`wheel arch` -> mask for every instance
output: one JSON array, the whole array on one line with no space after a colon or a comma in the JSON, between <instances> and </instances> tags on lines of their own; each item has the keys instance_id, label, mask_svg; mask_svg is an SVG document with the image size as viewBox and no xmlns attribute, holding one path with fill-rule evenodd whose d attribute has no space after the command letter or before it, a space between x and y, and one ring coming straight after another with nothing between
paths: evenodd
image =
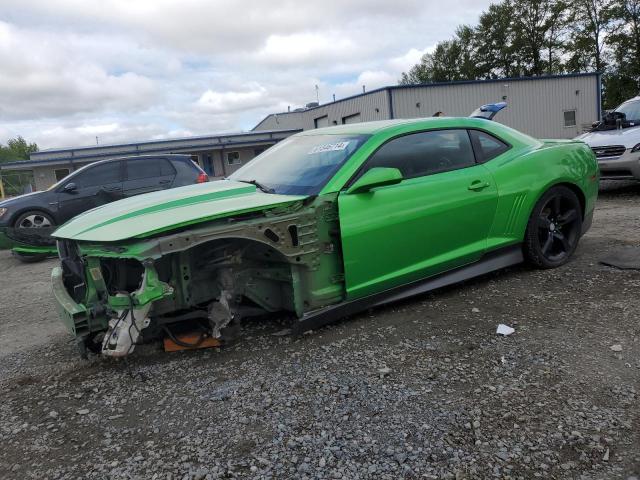
<instances>
[{"instance_id":1,"label":"wheel arch","mask_svg":"<svg viewBox=\"0 0 640 480\"><path fill-rule=\"evenodd\" d=\"M580 204L582 220L584 220L586 212L586 196L580 186L570 181L563 180L555 183L548 183L545 187L538 190L537 195L531 201L530 206L527 211L527 216L522 218L522 223L520 223L519 231L518 235L521 241L525 238L528 221L541 198L550 190L555 187L562 186L570 189L574 193L576 194Z\"/></svg>"},{"instance_id":2,"label":"wheel arch","mask_svg":"<svg viewBox=\"0 0 640 480\"><path fill-rule=\"evenodd\" d=\"M546 189L538 198L536 202L549 190L557 186L563 186L568 188L573 191L576 195L579 201L581 209L582 218L584 219L586 211L586 196L582 189L578 185L574 183L568 182L561 182L553 185Z\"/></svg>"}]
</instances>

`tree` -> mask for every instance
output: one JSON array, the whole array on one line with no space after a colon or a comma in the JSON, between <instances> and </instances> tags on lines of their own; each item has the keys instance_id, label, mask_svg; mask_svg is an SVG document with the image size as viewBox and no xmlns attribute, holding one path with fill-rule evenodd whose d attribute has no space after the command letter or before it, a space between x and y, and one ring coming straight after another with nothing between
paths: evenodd
<instances>
[{"instance_id":1,"label":"tree","mask_svg":"<svg viewBox=\"0 0 640 480\"><path fill-rule=\"evenodd\" d=\"M476 53L476 65L480 78L488 79L502 77L514 77L520 75L518 63L513 46L515 33L512 27L513 7L509 0L498 4L492 4L487 11L481 14L478 25L475 30Z\"/></svg>"},{"instance_id":2,"label":"tree","mask_svg":"<svg viewBox=\"0 0 640 480\"><path fill-rule=\"evenodd\" d=\"M29 159L30 154L38 151L38 147L36 143L28 143L22 136L18 136L7 141L7 146L0 145L0 162L7 162L19 160L25 160Z\"/></svg>"},{"instance_id":3,"label":"tree","mask_svg":"<svg viewBox=\"0 0 640 480\"><path fill-rule=\"evenodd\" d=\"M607 109L612 107L631 97L638 95L638 89L640 81L640 0L612 0L610 7L611 22L609 26L609 43L611 47L615 67L608 72L605 92Z\"/></svg>"},{"instance_id":4,"label":"tree","mask_svg":"<svg viewBox=\"0 0 640 480\"><path fill-rule=\"evenodd\" d=\"M612 21L611 0L574 0L574 7L569 15L569 38L565 48L569 56L567 67L569 71L582 72L593 70L603 73L607 65L605 49L608 38L608 30Z\"/></svg>"},{"instance_id":5,"label":"tree","mask_svg":"<svg viewBox=\"0 0 640 480\"><path fill-rule=\"evenodd\" d=\"M505 0L491 5L480 16L477 26L460 26L453 39L438 43L432 52L424 56L419 63L402 75L401 84L527 76L568 72L573 73L597 71L603 73L603 101L605 108L612 108L625 100L638 94L640 87L640 0Z\"/></svg>"},{"instance_id":6,"label":"tree","mask_svg":"<svg viewBox=\"0 0 640 480\"><path fill-rule=\"evenodd\" d=\"M564 2L557 0L513 0L513 27L515 31L514 44L515 50L520 57L520 63L524 68L524 75L530 76L556 73L560 70L554 67L553 55L559 44L559 37L562 33L564 28L563 19L567 6ZM543 54L547 50L547 62L543 58Z\"/></svg>"},{"instance_id":7,"label":"tree","mask_svg":"<svg viewBox=\"0 0 640 480\"><path fill-rule=\"evenodd\" d=\"M420 63L411 68L409 72L402 73L401 84L414 84L453 81L475 78L476 74L474 44L475 38L474 31L471 27L464 25L457 28L455 37L451 40L438 43L432 53L425 54L421 59Z\"/></svg>"}]
</instances>

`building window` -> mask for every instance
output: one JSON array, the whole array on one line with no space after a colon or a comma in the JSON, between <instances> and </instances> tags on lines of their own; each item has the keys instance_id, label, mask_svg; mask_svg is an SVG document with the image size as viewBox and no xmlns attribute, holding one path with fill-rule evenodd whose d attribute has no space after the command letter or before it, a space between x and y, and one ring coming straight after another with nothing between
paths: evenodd
<instances>
[{"instance_id":1,"label":"building window","mask_svg":"<svg viewBox=\"0 0 640 480\"><path fill-rule=\"evenodd\" d=\"M59 181L66 177L68 174L69 176L69 169L65 168L63 169L56 169L55 168L54 173L56 180L57 181Z\"/></svg>"},{"instance_id":2,"label":"building window","mask_svg":"<svg viewBox=\"0 0 640 480\"><path fill-rule=\"evenodd\" d=\"M564 127L574 127L577 125L576 120L576 110L567 110L569 111L564 111Z\"/></svg>"},{"instance_id":3,"label":"building window","mask_svg":"<svg viewBox=\"0 0 640 480\"><path fill-rule=\"evenodd\" d=\"M240 165L241 163L240 158L240 154L237 150L232 152L227 152L226 156L228 165Z\"/></svg>"}]
</instances>

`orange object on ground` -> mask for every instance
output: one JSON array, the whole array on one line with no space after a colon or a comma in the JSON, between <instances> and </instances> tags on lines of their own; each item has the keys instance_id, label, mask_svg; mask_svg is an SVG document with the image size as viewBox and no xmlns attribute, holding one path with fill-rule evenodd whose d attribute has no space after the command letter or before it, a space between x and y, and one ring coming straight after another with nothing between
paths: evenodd
<instances>
[{"instance_id":1,"label":"orange object on ground","mask_svg":"<svg viewBox=\"0 0 640 480\"><path fill-rule=\"evenodd\" d=\"M205 338L199 345L190 347L179 345L170 338L164 338L164 351L169 352L197 349L205 348L218 347L222 345L222 342L218 339L211 337ZM201 333L187 333L175 335L175 338L179 341L188 344L197 344L201 337Z\"/></svg>"}]
</instances>

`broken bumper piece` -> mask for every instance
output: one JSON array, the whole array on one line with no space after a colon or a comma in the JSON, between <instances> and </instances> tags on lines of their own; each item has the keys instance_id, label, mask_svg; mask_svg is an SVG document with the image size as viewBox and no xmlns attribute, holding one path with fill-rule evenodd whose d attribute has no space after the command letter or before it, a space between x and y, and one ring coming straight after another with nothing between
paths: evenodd
<instances>
[{"instance_id":1,"label":"broken bumper piece","mask_svg":"<svg viewBox=\"0 0 640 480\"><path fill-rule=\"evenodd\" d=\"M58 316L70 332L77 337L84 337L90 333L88 313L84 305L79 304L74 301L68 293L65 287L63 279L63 271L61 267L55 267L52 271L52 289L55 300Z\"/></svg>"},{"instance_id":2,"label":"broken bumper piece","mask_svg":"<svg viewBox=\"0 0 640 480\"><path fill-rule=\"evenodd\" d=\"M142 331L150 325L151 321L149 315L153 302L160 300L173 294L173 288L158 279L157 273L151 264L145 267L140 287L132 293L120 292L112 296L107 293L99 267L89 268L90 274L88 280L98 294L97 298L88 301L89 306L76 302L69 293L64 281L64 273L61 267L54 268L52 272L52 288L59 317L71 333L76 336L79 344L85 345L86 341L100 331L105 333L101 341L101 353L108 356L120 357L125 356L133 351Z\"/></svg>"}]
</instances>

